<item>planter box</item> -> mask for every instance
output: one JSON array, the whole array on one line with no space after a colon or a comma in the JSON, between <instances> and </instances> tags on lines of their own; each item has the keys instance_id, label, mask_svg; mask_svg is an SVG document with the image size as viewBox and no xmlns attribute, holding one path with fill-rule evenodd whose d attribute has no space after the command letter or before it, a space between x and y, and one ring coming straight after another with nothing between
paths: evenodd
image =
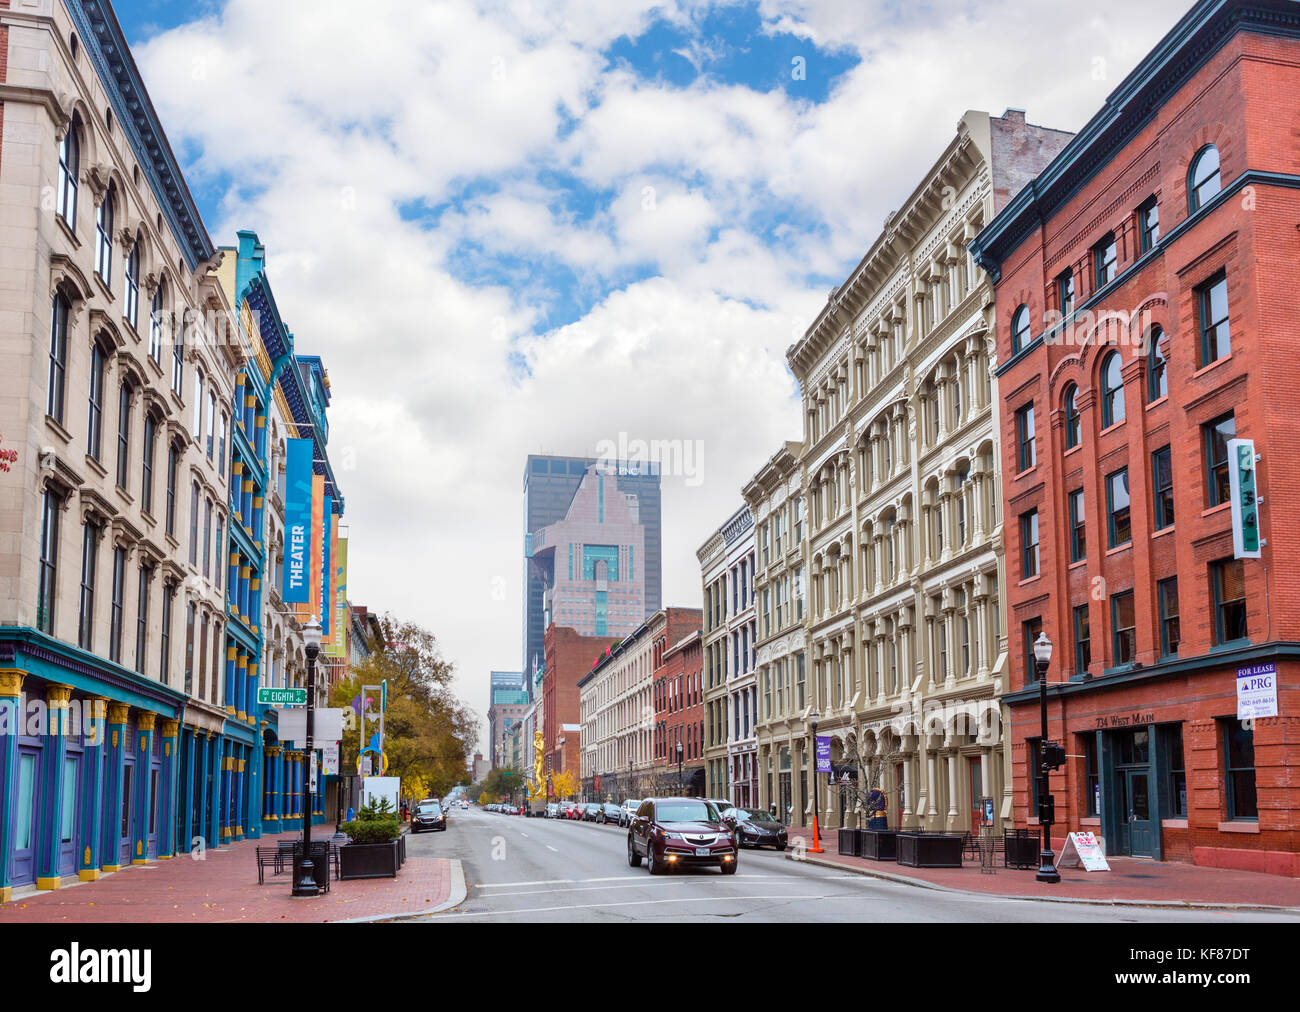
<instances>
[{"instance_id":1,"label":"planter box","mask_svg":"<svg viewBox=\"0 0 1300 1012\"><path fill-rule=\"evenodd\" d=\"M859 830L859 856L870 859L881 861L897 861L897 831L889 830L868 830Z\"/></svg>"},{"instance_id":2,"label":"planter box","mask_svg":"<svg viewBox=\"0 0 1300 1012\"><path fill-rule=\"evenodd\" d=\"M963 842L962 835L899 832L897 836L898 861L900 865L922 868L962 868Z\"/></svg>"},{"instance_id":3,"label":"planter box","mask_svg":"<svg viewBox=\"0 0 1300 1012\"><path fill-rule=\"evenodd\" d=\"M395 877L401 865L402 846L400 839L381 844L349 844L340 848L340 880L386 877Z\"/></svg>"},{"instance_id":4,"label":"planter box","mask_svg":"<svg viewBox=\"0 0 1300 1012\"><path fill-rule=\"evenodd\" d=\"M842 856L860 856L858 830L840 828L838 832L838 854Z\"/></svg>"}]
</instances>

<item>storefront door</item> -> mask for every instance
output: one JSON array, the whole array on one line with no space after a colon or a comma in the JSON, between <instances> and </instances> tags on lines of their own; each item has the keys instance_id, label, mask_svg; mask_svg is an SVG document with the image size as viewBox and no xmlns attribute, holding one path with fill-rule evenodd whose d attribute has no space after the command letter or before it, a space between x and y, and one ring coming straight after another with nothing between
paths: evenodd
<instances>
[{"instance_id":1,"label":"storefront door","mask_svg":"<svg viewBox=\"0 0 1300 1012\"><path fill-rule=\"evenodd\" d=\"M1124 815L1127 821L1127 852L1133 856L1151 857L1154 852L1154 830L1152 819L1149 773L1131 770L1124 772L1126 811Z\"/></svg>"},{"instance_id":2,"label":"storefront door","mask_svg":"<svg viewBox=\"0 0 1300 1012\"><path fill-rule=\"evenodd\" d=\"M14 841L11 869L12 880L15 885L25 885L35 882L35 859L37 835L39 828L38 806L39 798L38 773L40 754L36 749L19 748L17 792L15 804ZM0 854L0 860L4 860L4 855Z\"/></svg>"},{"instance_id":3,"label":"storefront door","mask_svg":"<svg viewBox=\"0 0 1300 1012\"><path fill-rule=\"evenodd\" d=\"M80 754L65 755L59 816L60 825L58 869L61 877L77 875L77 854L79 847L79 810L81 758Z\"/></svg>"},{"instance_id":4,"label":"storefront door","mask_svg":"<svg viewBox=\"0 0 1300 1012\"><path fill-rule=\"evenodd\" d=\"M982 774L982 767L981 760L977 757L968 759L970 791L970 833L979 834L981 830L981 821L980 800L983 795Z\"/></svg>"}]
</instances>

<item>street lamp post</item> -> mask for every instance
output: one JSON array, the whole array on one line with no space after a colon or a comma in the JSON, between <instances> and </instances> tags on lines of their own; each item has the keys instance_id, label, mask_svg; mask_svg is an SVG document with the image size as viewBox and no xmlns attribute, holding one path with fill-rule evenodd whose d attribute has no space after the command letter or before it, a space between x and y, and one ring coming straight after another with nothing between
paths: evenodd
<instances>
[{"instance_id":1,"label":"street lamp post","mask_svg":"<svg viewBox=\"0 0 1300 1012\"><path fill-rule=\"evenodd\" d=\"M817 740L816 733L818 725L819 713L815 709L809 713L808 723L813 745L813 764L811 774L812 797L814 802L813 825L813 844L808 853L824 853L820 846L819 833L819 811L817 785L818 766L817 753Z\"/></svg>"},{"instance_id":2,"label":"street lamp post","mask_svg":"<svg viewBox=\"0 0 1300 1012\"><path fill-rule=\"evenodd\" d=\"M1049 792L1047 685L1047 674L1052 654L1052 643L1041 631L1033 645L1033 649L1039 686L1040 708L1040 738L1038 779L1039 817L1042 833L1042 849L1040 857L1040 867L1035 879L1048 883L1059 883L1060 875L1055 867L1051 844L1051 826L1054 820L1054 804Z\"/></svg>"},{"instance_id":3,"label":"street lamp post","mask_svg":"<svg viewBox=\"0 0 1300 1012\"><path fill-rule=\"evenodd\" d=\"M683 775L683 743L679 740L676 744L676 750L679 767L679 773L678 784L679 788L678 792L679 796L683 794L684 790Z\"/></svg>"},{"instance_id":4,"label":"street lamp post","mask_svg":"<svg viewBox=\"0 0 1300 1012\"><path fill-rule=\"evenodd\" d=\"M307 661L307 700L305 742L306 767L304 773L303 796L304 832L303 841L303 859L299 866L299 875L293 886L292 895L296 897L310 897L319 895L320 889L314 878L315 869L311 857L311 818L312 774L315 768L314 746L315 671L322 638L321 624L314 615L304 628L304 638ZM328 875L328 865L324 871Z\"/></svg>"}]
</instances>

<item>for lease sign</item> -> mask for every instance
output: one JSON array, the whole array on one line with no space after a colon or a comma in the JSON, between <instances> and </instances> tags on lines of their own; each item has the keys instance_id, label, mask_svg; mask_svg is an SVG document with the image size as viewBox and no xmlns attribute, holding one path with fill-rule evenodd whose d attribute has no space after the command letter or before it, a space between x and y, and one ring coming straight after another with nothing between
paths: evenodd
<instances>
[{"instance_id":1,"label":"for lease sign","mask_svg":"<svg viewBox=\"0 0 1300 1012\"><path fill-rule=\"evenodd\" d=\"M1236 679L1237 689L1237 716L1239 720L1278 716L1276 664L1271 662L1237 669Z\"/></svg>"}]
</instances>

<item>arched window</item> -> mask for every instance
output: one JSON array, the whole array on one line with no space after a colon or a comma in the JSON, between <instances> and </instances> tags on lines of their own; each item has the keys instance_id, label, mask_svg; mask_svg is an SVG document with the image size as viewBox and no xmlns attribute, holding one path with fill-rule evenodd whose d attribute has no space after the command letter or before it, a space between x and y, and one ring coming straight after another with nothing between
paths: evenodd
<instances>
[{"instance_id":1,"label":"arched window","mask_svg":"<svg viewBox=\"0 0 1300 1012\"><path fill-rule=\"evenodd\" d=\"M1163 333L1159 326L1154 326L1147 336L1148 346L1148 400L1155 401L1168 395L1167 360L1161 348Z\"/></svg>"},{"instance_id":2,"label":"arched window","mask_svg":"<svg viewBox=\"0 0 1300 1012\"><path fill-rule=\"evenodd\" d=\"M151 300L149 330L149 356L156 363L160 362L161 351L163 340L163 313L165 282L160 282L157 287Z\"/></svg>"},{"instance_id":3,"label":"arched window","mask_svg":"<svg viewBox=\"0 0 1300 1012\"><path fill-rule=\"evenodd\" d=\"M1030 334L1030 315L1027 306L1022 304L1015 312L1012 319L1012 354L1020 352L1029 342Z\"/></svg>"},{"instance_id":4,"label":"arched window","mask_svg":"<svg viewBox=\"0 0 1300 1012\"><path fill-rule=\"evenodd\" d=\"M184 321L183 317L178 327L174 312L168 321L171 332L171 338L173 346L173 364L172 387L178 396L183 396L184 362Z\"/></svg>"},{"instance_id":5,"label":"arched window","mask_svg":"<svg viewBox=\"0 0 1300 1012\"><path fill-rule=\"evenodd\" d=\"M75 113L60 146L59 165L59 187L57 195L57 214L75 231L76 208L77 204L80 154L80 136L81 122L79 116Z\"/></svg>"},{"instance_id":6,"label":"arched window","mask_svg":"<svg viewBox=\"0 0 1300 1012\"><path fill-rule=\"evenodd\" d=\"M68 346L68 334L69 318L71 307L66 297L60 292L53 301L50 344L47 401L47 414L62 425L64 414L64 404Z\"/></svg>"},{"instance_id":7,"label":"arched window","mask_svg":"<svg viewBox=\"0 0 1300 1012\"><path fill-rule=\"evenodd\" d=\"M111 286L112 252L112 240L115 212L115 186L110 184L108 191L97 212L95 270L105 284Z\"/></svg>"},{"instance_id":8,"label":"arched window","mask_svg":"<svg viewBox=\"0 0 1300 1012\"><path fill-rule=\"evenodd\" d=\"M125 277L124 319L133 329L138 329L139 285L139 267L140 249L138 240L133 246L126 262Z\"/></svg>"},{"instance_id":9,"label":"arched window","mask_svg":"<svg viewBox=\"0 0 1300 1012\"><path fill-rule=\"evenodd\" d=\"M1208 144L1200 150L1193 160L1188 178L1189 206L1189 213L1194 213L1221 191L1220 157L1216 147Z\"/></svg>"},{"instance_id":10,"label":"arched window","mask_svg":"<svg viewBox=\"0 0 1300 1012\"><path fill-rule=\"evenodd\" d=\"M1080 417L1077 403L1078 395L1078 387L1074 384L1070 384L1066 391L1063 399L1065 416L1065 445L1067 450L1080 444Z\"/></svg>"},{"instance_id":11,"label":"arched window","mask_svg":"<svg viewBox=\"0 0 1300 1012\"><path fill-rule=\"evenodd\" d=\"M1126 419L1123 386L1121 371L1121 357L1118 351L1112 351L1106 357L1101 368L1102 398L1102 415L1103 429Z\"/></svg>"}]
</instances>

